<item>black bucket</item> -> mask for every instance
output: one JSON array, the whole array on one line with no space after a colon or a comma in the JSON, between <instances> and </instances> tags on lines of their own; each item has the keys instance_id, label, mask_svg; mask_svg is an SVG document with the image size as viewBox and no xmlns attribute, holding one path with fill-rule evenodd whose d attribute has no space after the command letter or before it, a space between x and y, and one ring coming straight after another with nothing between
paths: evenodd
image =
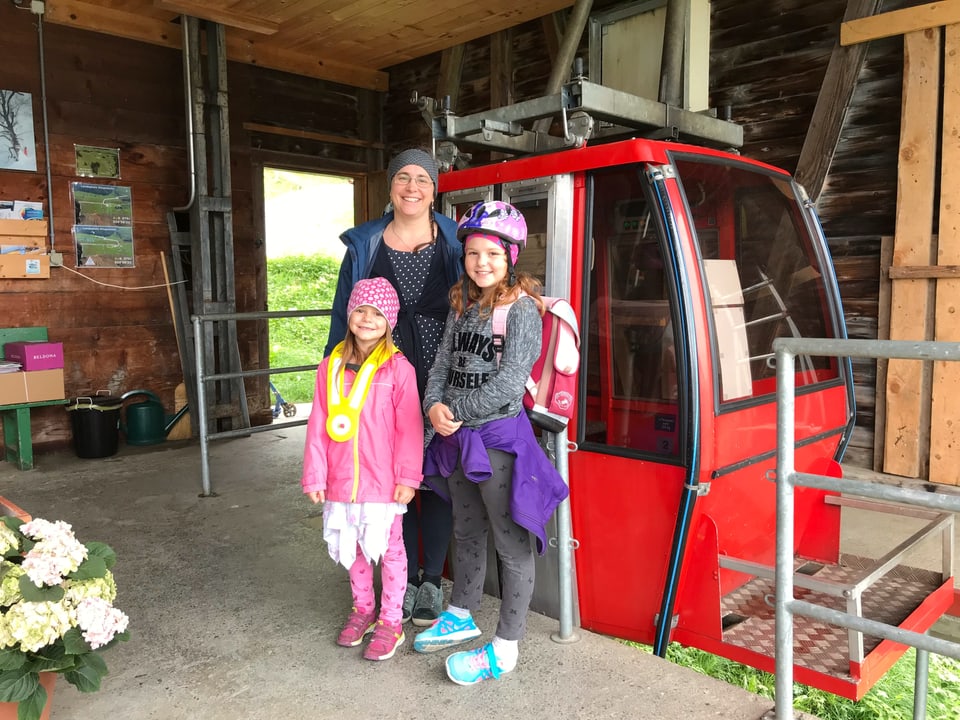
<instances>
[{"instance_id":1,"label":"black bucket","mask_svg":"<svg viewBox=\"0 0 960 720\"><path fill-rule=\"evenodd\" d=\"M120 413L123 401L118 397L100 395L91 397L79 397L70 401L66 408L71 417L74 448L78 458L99 458L113 456L118 450Z\"/></svg>"}]
</instances>

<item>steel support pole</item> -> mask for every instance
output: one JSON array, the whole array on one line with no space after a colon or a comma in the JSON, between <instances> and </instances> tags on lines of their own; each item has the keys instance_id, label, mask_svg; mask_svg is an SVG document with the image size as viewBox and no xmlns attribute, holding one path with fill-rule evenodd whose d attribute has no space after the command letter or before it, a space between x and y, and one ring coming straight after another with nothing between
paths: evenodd
<instances>
[{"instance_id":1,"label":"steel support pole","mask_svg":"<svg viewBox=\"0 0 960 720\"><path fill-rule=\"evenodd\" d=\"M775 720L793 720L793 615L787 607L787 602L793 600L793 536L794 490L792 476L794 472L795 372L795 355L782 349L776 351L777 407L776 431L777 435L776 496L776 514L775 589L777 601L775 607Z\"/></svg>"},{"instance_id":2,"label":"steel support pole","mask_svg":"<svg viewBox=\"0 0 960 720\"><path fill-rule=\"evenodd\" d=\"M203 344L202 322L198 316L192 316L193 325L197 379L198 417L201 452L201 461L202 497L212 496L209 467L209 443L206 408L205 375Z\"/></svg>"},{"instance_id":3,"label":"steel support pole","mask_svg":"<svg viewBox=\"0 0 960 720\"><path fill-rule=\"evenodd\" d=\"M554 641L560 643L576 642L579 638L574 630L573 613L573 568L572 556L576 544L571 535L570 502L568 496L557 509L557 533L559 588L559 632L551 636ZM555 441L556 467L569 487L569 473L568 458L569 450L567 429L565 428L554 436Z\"/></svg>"},{"instance_id":4,"label":"steel support pole","mask_svg":"<svg viewBox=\"0 0 960 720\"><path fill-rule=\"evenodd\" d=\"M668 0L666 10L660 74L659 101L670 106L683 107L683 60L686 16L690 0Z\"/></svg>"}]
</instances>

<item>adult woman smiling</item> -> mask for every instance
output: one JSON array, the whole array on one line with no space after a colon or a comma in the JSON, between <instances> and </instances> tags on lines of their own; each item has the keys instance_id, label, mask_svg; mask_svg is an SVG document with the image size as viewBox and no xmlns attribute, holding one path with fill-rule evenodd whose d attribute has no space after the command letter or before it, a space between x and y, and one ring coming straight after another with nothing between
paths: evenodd
<instances>
[{"instance_id":1,"label":"adult woman smiling","mask_svg":"<svg viewBox=\"0 0 960 720\"><path fill-rule=\"evenodd\" d=\"M462 245L456 237L457 223L434 210L437 195L438 165L430 154L418 147L401 151L390 161L387 171L391 209L381 217L350 229L340 235L346 250L340 269L331 317L330 330L324 355L329 355L346 331L346 305L353 287L359 280L371 277L384 277L392 283L401 299L397 324L393 331L393 341L414 366L421 399L438 349L449 304L448 295L451 286L458 281L462 270ZM418 493L418 502L411 503L403 521L403 532L408 560L408 584L403 606L403 618L421 626L431 625L443 608L440 581L452 527L450 506L432 492L425 489ZM432 434L432 427L425 421L425 432ZM421 539L423 552L422 577L420 559Z\"/></svg>"}]
</instances>

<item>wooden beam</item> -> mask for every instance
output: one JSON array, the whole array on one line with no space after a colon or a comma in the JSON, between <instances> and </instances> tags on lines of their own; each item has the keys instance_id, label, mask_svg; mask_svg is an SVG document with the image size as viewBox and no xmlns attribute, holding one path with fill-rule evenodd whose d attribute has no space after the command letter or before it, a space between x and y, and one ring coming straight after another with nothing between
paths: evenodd
<instances>
[{"instance_id":1,"label":"wooden beam","mask_svg":"<svg viewBox=\"0 0 960 720\"><path fill-rule=\"evenodd\" d=\"M897 266L930 264L932 259L932 230L939 104L941 34L917 30L904 35L903 93L898 172L898 189L893 263ZM929 371L926 364L904 359L890 359L887 368L884 472L914 478L919 477L929 432ZM890 339L895 340L929 340L931 334L930 281L909 278L891 284Z\"/></svg>"},{"instance_id":2,"label":"wooden beam","mask_svg":"<svg viewBox=\"0 0 960 720\"><path fill-rule=\"evenodd\" d=\"M442 103L445 97L449 97L451 108L455 110L458 104L462 75L465 47L464 43L442 50L439 73L437 83L436 97Z\"/></svg>"},{"instance_id":3,"label":"wooden beam","mask_svg":"<svg viewBox=\"0 0 960 720\"><path fill-rule=\"evenodd\" d=\"M385 72L340 63L336 61L290 51L229 33L227 37L227 52L230 60L277 69L299 75L338 82L347 85L380 91L387 91L389 84L389 75Z\"/></svg>"},{"instance_id":4,"label":"wooden beam","mask_svg":"<svg viewBox=\"0 0 960 720\"><path fill-rule=\"evenodd\" d=\"M938 237L938 263L960 263L960 24L951 24L944 29L944 65L941 149L940 203ZM957 470L960 465L960 407L953 401L960 393L960 364L942 361L933 363L929 480L934 483L958 485L960 480ZM960 278L960 266L949 265L958 271L952 277L937 281L934 340L946 342L960 342Z\"/></svg>"},{"instance_id":5,"label":"wooden beam","mask_svg":"<svg viewBox=\"0 0 960 720\"><path fill-rule=\"evenodd\" d=\"M561 40L566 22L566 13L563 11L558 11L541 17L541 26L543 30L543 35L544 43L546 47L551 66L555 64L559 54Z\"/></svg>"},{"instance_id":6,"label":"wooden beam","mask_svg":"<svg viewBox=\"0 0 960 720\"><path fill-rule=\"evenodd\" d=\"M841 25L840 38L841 45L845 46L937 27L953 24L960 22L960 0L945 0L930 3L845 22Z\"/></svg>"},{"instance_id":7,"label":"wooden beam","mask_svg":"<svg viewBox=\"0 0 960 720\"><path fill-rule=\"evenodd\" d=\"M46 4L45 21L88 31L97 32L176 49L181 48L181 30L179 25L167 20L116 10L111 10L78 0L58 0ZM227 35L228 60L262 66L295 74L372 90L387 91L389 84L389 75L384 72L278 49L261 46L251 39L237 38L232 30Z\"/></svg>"},{"instance_id":8,"label":"wooden beam","mask_svg":"<svg viewBox=\"0 0 960 720\"><path fill-rule=\"evenodd\" d=\"M859 44L845 48L838 44L832 52L800 154L795 177L806 190L811 200L816 203L830 169L844 122L868 48L867 44ZM849 0L843 18L844 22L858 18L871 16L880 8L882 0Z\"/></svg>"},{"instance_id":9,"label":"wooden beam","mask_svg":"<svg viewBox=\"0 0 960 720\"><path fill-rule=\"evenodd\" d=\"M275 34L280 28L279 23L244 13L212 7L206 2L194 2L190 0L154 0L154 5L158 8L221 24L225 26L267 35Z\"/></svg>"},{"instance_id":10,"label":"wooden beam","mask_svg":"<svg viewBox=\"0 0 960 720\"><path fill-rule=\"evenodd\" d=\"M512 85L513 73L513 56L510 30L503 30L490 35L490 71L489 76L490 98L490 109L497 108L511 104L513 100L513 89Z\"/></svg>"},{"instance_id":11,"label":"wooden beam","mask_svg":"<svg viewBox=\"0 0 960 720\"><path fill-rule=\"evenodd\" d=\"M922 266L904 266L890 267L887 274L890 279L947 279L960 277L960 265L926 265Z\"/></svg>"},{"instance_id":12,"label":"wooden beam","mask_svg":"<svg viewBox=\"0 0 960 720\"><path fill-rule=\"evenodd\" d=\"M44 21L50 23L64 25L84 30L106 34L168 47L180 48L182 35L180 26L167 20L135 13L113 10L77 0L58 0L54 2L48 2L45 7Z\"/></svg>"},{"instance_id":13,"label":"wooden beam","mask_svg":"<svg viewBox=\"0 0 960 720\"><path fill-rule=\"evenodd\" d=\"M315 140L323 142L365 148L384 149L383 143L317 132L276 126L252 122L243 122L243 128L252 132L257 132Z\"/></svg>"}]
</instances>

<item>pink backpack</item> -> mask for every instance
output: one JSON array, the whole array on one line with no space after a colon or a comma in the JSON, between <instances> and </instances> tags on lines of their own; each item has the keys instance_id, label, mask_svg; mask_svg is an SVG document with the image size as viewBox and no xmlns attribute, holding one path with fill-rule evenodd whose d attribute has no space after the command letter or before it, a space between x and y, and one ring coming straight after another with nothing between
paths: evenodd
<instances>
[{"instance_id":1,"label":"pink backpack","mask_svg":"<svg viewBox=\"0 0 960 720\"><path fill-rule=\"evenodd\" d=\"M573 415L577 390L576 386L580 357L579 346L580 342L577 319L572 307L566 299L542 296L546 312L543 317L543 329L541 354L534 364L526 383L526 390L523 400L528 416L534 424L547 431L558 432L564 429ZM507 316L513 302L493 308L493 337L499 365L506 330Z\"/></svg>"}]
</instances>

